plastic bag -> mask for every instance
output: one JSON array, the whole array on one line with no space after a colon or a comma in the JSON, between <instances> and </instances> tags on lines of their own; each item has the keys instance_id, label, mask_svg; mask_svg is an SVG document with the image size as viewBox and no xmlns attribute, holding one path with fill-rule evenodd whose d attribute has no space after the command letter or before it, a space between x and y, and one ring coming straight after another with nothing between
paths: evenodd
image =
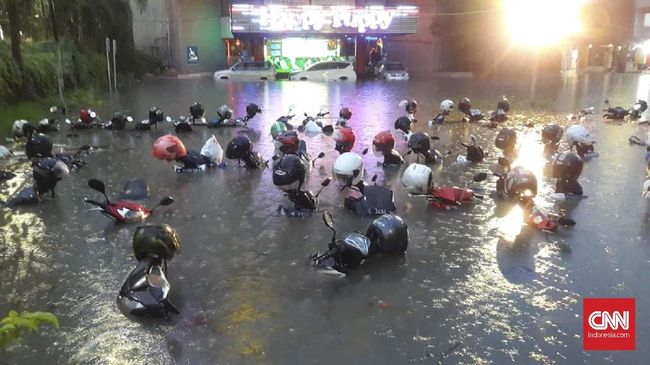
<instances>
[{"instance_id":1,"label":"plastic bag","mask_svg":"<svg viewBox=\"0 0 650 365\"><path fill-rule=\"evenodd\" d=\"M203 156L207 157L212 163L217 164L221 164L223 157L223 150L219 143L213 134L205 143L202 148L200 152Z\"/></svg>"}]
</instances>

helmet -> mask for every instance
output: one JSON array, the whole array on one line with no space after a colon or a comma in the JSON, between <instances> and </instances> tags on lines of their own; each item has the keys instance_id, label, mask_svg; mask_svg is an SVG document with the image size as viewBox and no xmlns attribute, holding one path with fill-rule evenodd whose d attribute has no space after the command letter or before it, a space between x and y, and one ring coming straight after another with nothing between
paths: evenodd
<instances>
[{"instance_id":1,"label":"helmet","mask_svg":"<svg viewBox=\"0 0 650 365\"><path fill-rule=\"evenodd\" d=\"M322 128L318 123L313 120L309 120L305 125L305 132L313 134L322 132Z\"/></svg>"},{"instance_id":2,"label":"helmet","mask_svg":"<svg viewBox=\"0 0 650 365\"><path fill-rule=\"evenodd\" d=\"M162 160L167 160L169 161L178 159L186 156L187 152L185 147L183 143L178 137L171 135L164 135L156 140L153 145L152 153L154 158Z\"/></svg>"},{"instance_id":3,"label":"helmet","mask_svg":"<svg viewBox=\"0 0 650 365\"><path fill-rule=\"evenodd\" d=\"M194 118L199 118L203 116L204 114L204 108L202 104L197 102L194 102L189 108L190 115Z\"/></svg>"},{"instance_id":4,"label":"helmet","mask_svg":"<svg viewBox=\"0 0 650 365\"><path fill-rule=\"evenodd\" d=\"M354 133L352 129L348 127L343 127L335 130L333 136L334 141L336 142L335 149L341 153L350 152L354 145L356 138Z\"/></svg>"},{"instance_id":5,"label":"helmet","mask_svg":"<svg viewBox=\"0 0 650 365\"><path fill-rule=\"evenodd\" d=\"M25 137L25 131L24 127L30 123L26 120L15 120L13 124L12 129L12 133L15 139L16 138L21 138Z\"/></svg>"},{"instance_id":6,"label":"helmet","mask_svg":"<svg viewBox=\"0 0 650 365\"><path fill-rule=\"evenodd\" d=\"M341 107L339 114L340 118L347 120L351 119L352 115L351 109L347 107L343 107L342 109Z\"/></svg>"},{"instance_id":7,"label":"helmet","mask_svg":"<svg viewBox=\"0 0 650 365\"><path fill-rule=\"evenodd\" d=\"M299 189L304 182L307 168L302 161L297 155L284 155L273 167L273 184L284 191L295 190Z\"/></svg>"},{"instance_id":8,"label":"helmet","mask_svg":"<svg viewBox=\"0 0 650 365\"><path fill-rule=\"evenodd\" d=\"M495 138L495 143L496 147L502 150L509 150L514 148L516 144L517 140L517 136L516 132L512 129L508 128L502 128Z\"/></svg>"},{"instance_id":9,"label":"helmet","mask_svg":"<svg viewBox=\"0 0 650 365\"><path fill-rule=\"evenodd\" d=\"M567 142L571 147L576 144L589 145L593 144L593 139L589 131L585 127L578 125L573 125L566 129L565 137Z\"/></svg>"},{"instance_id":10,"label":"helmet","mask_svg":"<svg viewBox=\"0 0 650 365\"><path fill-rule=\"evenodd\" d=\"M394 128L397 130L401 130L405 133L409 133L411 128L411 121L408 117L404 116L402 116L397 119L394 124Z\"/></svg>"},{"instance_id":11,"label":"helmet","mask_svg":"<svg viewBox=\"0 0 650 365\"><path fill-rule=\"evenodd\" d=\"M563 128L556 124L545 125L542 131L542 140L543 144L548 145L553 145L559 143L563 134Z\"/></svg>"},{"instance_id":12,"label":"helmet","mask_svg":"<svg viewBox=\"0 0 650 365\"><path fill-rule=\"evenodd\" d=\"M25 148L25 153L28 158L37 157L48 157L52 155L53 144L51 140L47 135L41 134L37 134L27 141Z\"/></svg>"},{"instance_id":13,"label":"helmet","mask_svg":"<svg viewBox=\"0 0 650 365\"><path fill-rule=\"evenodd\" d=\"M467 160L471 162L482 162L485 156L485 154L482 148L482 147L473 144L466 146L467 150L466 157Z\"/></svg>"},{"instance_id":14,"label":"helmet","mask_svg":"<svg viewBox=\"0 0 650 365\"><path fill-rule=\"evenodd\" d=\"M300 140L296 131L285 131L279 135L276 139L279 145L279 150L284 154L297 154L299 150Z\"/></svg>"},{"instance_id":15,"label":"helmet","mask_svg":"<svg viewBox=\"0 0 650 365\"><path fill-rule=\"evenodd\" d=\"M405 111L410 114L413 114L417 112L417 103L414 99L410 99L408 100L402 100L404 101L400 102L400 106L401 106L405 107Z\"/></svg>"},{"instance_id":16,"label":"helmet","mask_svg":"<svg viewBox=\"0 0 650 365\"><path fill-rule=\"evenodd\" d=\"M229 143L226 150L226 158L231 159L235 159L239 160L244 159L247 155L251 153L253 147L251 142L249 138L243 135L238 135L233 138Z\"/></svg>"},{"instance_id":17,"label":"helmet","mask_svg":"<svg viewBox=\"0 0 650 365\"><path fill-rule=\"evenodd\" d=\"M392 254L394 253L401 254L407 250L409 238L408 228L406 224L400 217L389 214L385 214L374 220L367 229L366 235L372 243L371 251ZM369 252L370 256L374 252Z\"/></svg>"},{"instance_id":18,"label":"helmet","mask_svg":"<svg viewBox=\"0 0 650 365\"><path fill-rule=\"evenodd\" d=\"M560 154L555 155L553 159L552 166L552 176L555 178L559 178L565 180L577 180L580 175L583 168L583 161L575 152L567 151Z\"/></svg>"},{"instance_id":19,"label":"helmet","mask_svg":"<svg viewBox=\"0 0 650 365\"><path fill-rule=\"evenodd\" d=\"M233 112L227 105L223 105L217 109L217 114L221 120L224 120L232 118Z\"/></svg>"},{"instance_id":20,"label":"helmet","mask_svg":"<svg viewBox=\"0 0 650 365\"><path fill-rule=\"evenodd\" d=\"M453 109L455 105L454 102L448 99L444 100L443 100L440 105L440 109L445 112L451 112Z\"/></svg>"},{"instance_id":21,"label":"helmet","mask_svg":"<svg viewBox=\"0 0 650 365\"><path fill-rule=\"evenodd\" d=\"M340 155L336 160L333 166L333 175L338 178L344 181L345 184L349 183L353 185L358 183L362 180L364 173L364 167L362 158L357 153L347 152ZM355 177L355 171L357 171Z\"/></svg>"},{"instance_id":22,"label":"helmet","mask_svg":"<svg viewBox=\"0 0 650 365\"><path fill-rule=\"evenodd\" d=\"M69 175L69 169L67 165L62 161L55 158L47 158L40 161L35 165L33 170L35 175L39 175L44 177L48 175L55 177L56 180L60 180Z\"/></svg>"},{"instance_id":23,"label":"helmet","mask_svg":"<svg viewBox=\"0 0 650 365\"><path fill-rule=\"evenodd\" d=\"M283 132L287 130L286 126L283 122L279 121L275 121L271 126L271 135L273 139L275 139Z\"/></svg>"},{"instance_id":24,"label":"helmet","mask_svg":"<svg viewBox=\"0 0 650 365\"><path fill-rule=\"evenodd\" d=\"M498 101L497 105L497 109L500 109L507 113L510 109L510 105L509 100L505 97L507 96L502 96L500 100Z\"/></svg>"},{"instance_id":25,"label":"helmet","mask_svg":"<svg viewBox=\"0 0 650 365\"><path fill-rule=\"evenodd\" d=\"M257 114L262 112L262 111L257 104L251 103L249 103L246 107L246 113L249 118L249 119L254 117Z\"/></svg>"},{"instance_id":26,"label":"helmet","mask_svg":"<svg viewBox=\"0 0 650 365\"><path fill-rule=\"evenodd\" d=\"M95 112L88 108L82 108L80 111L80 118L81 122L86 123L91 123L96 117L97 116Z\"/></svg>"},{"instance_id":27,"label":"helmet","mask_svg":"<svg viewBox=\"0 0 650 365\"><path fill-rule=\"evenodd\" d=\"M376 154L384 154L392 151L395 145L395 139L393 135L390 131L384 131L376 135L373 140L373 152Z\"/></svg>"},{"instance_id":28,"label":"helmet","mask_svg":"<svg viewBox=\"0 0 650 365\"><path fill-rule=\"evenodd\" d=\"M522 166L515 167L506 174L504 178L504 191L510 199L522 200L536 196L537 190L537 179L533 172Z\"/></svg>"},{"instance_id":29,"label":"helmet","mask_svg":"<svg viewBox=\"0 0 650 365\"><path fill-rule=\"evenodd\" d=\"M150 255L154 255L167 260L172 259L175 254L180 250L180 239L176 231L170 226L166 224L160 225L149 225L139 226L136 230L132 238L134 252L136 259L141 260Z\"/></svg>"},{"instance_id":30,"label":"helmet","mask_svg":"<svg viewBox=\"0 0 650 365\"><path fill-rule=\"evenodd\" d=\"M431 147L430 138L428 134L424 132L417 132L412 135L409 139L408 143L408 147L415 153L425 154L429 151Z\"/></svg>"},{"instance_id":31,"label":"helmet","mask_svg":"<svg viewBox=\"0 0 650 365\"><path fill-rule=\"evenodd\" d=\"M641 113L645 112L648 108L648 104L646 101L642 100L637 100L634 106L636 107L638 104L638 112Z\"/></svg>"},{"instance_id":32,"label":"helmet","mask_svg":"<svg viewBox=\"0 0 650 365\"><path fill-rule=\"evenodd\" d=\"M433 185L433 174L431 169L427 166L417 163L413 163L406 168L402 177L402 183L408 193L413 194L428 194Z\"/></svg>"},{"instance_id":33,"label":"helmet","mask_svg":"<svg viewBox=\"0 0 650 365\"><path fill-rule=\"evenodd\" d=\"M458 108L458 110L466 114L469 114L469 111L471 107L470 102L471 102L469 98L465 97L459 101Z\"/></svg>"},{"instance_id":34,"label":"helmet","mask_svg":"<svg viewBox=\"0 0 650 365\"><path fill-rule=\"evenodd\" d=\"M154 122L163 122L164 120L164 113L160 108L156 107L152 107L149 111L149 116L148 114L149 121Z\"/></svg>"}]
</instances>

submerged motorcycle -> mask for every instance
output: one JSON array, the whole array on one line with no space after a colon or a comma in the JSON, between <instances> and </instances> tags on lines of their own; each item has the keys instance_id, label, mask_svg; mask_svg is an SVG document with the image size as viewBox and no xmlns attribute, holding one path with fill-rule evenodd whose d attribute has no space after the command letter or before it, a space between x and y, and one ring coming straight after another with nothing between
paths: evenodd
<instances>
[{"instance_id":1,"label":"submerged motorcycle","mask_svg":"<svg viewBox=\"0 0 650 365\"><path fill-rule=\"evenodd\" d=\"M318 197L325 187L329 185L331 178L326 178L321 184L321 189L314 195L310 190L302 190L302 185L305 179L308 167L297 155L291 154L286 154L273 165L273 184L283 191L286 197L294 204L293 208L281 205L277 208L279 212L292 217L300 217L309 215L318 208Z\"/></svg>"},{"instance_id":2,"label":"submerged motorcycle","mask_svg":"<svg viewBox=\"0 0 650 365\"><path fill-rule=\"evenodd\" d=\"M323 123L325 119L329 113L326 106L321 106L319 112L314 116L304 113L305 118L302 122L302 126L298 128L301 132L305 132L309 136L314 136L323 133L330 136L334 131L334 127L330 124L325 124Z\"/></svg>"},{"instance_id":3,"label":"submerged motorcycle","mask_svg":"<svg viewBox=\"0 0 650 365\"><path fill-rule=\"evenodd\" d=\"M157 130L157 124L162 122L166 120L171 123L171 118L169 117L165 118L164 112L159 108L154 106L149 110L148 115L148 119L140 120L142 121L137 122L135 126L135 130L150 130L152 126Z\"/></svg>"},{"instance_id":4,"label":"submerged motorcycle","mask_svg":"<svg viewBox=\"0 0 650 365\"><path fill-rule=\"evenodd\" d=\"M255 117L258 113L262 113L262 111L257 104L251 103L246 106L246 116L238 118L233 118L233 110L225 104L217 109L217 119L208 122L208 127L214 128L227 127L247 127L248 121Z\"/></svg>"},{"instance_id":5,"label":"submerged motorcycle","mask_svg":"<svg viewBox=\"0 0 650 365\"><path fill-rule=\"evenodd\" d=\"M92 189L103 194L105 201L102 203L85 197L84 201L97 207L91 210L99 211L104 215L112 219L117 223L124 223L141 222L153 214L154 209L160 206L166 206L172 204L174 201L172 197L164 197L157 205L152 208L147 208L133 200L123 199L117 201L111 202L106 194L104 183L97 179L89 179L88 186ZM148 188L145 181L139 179L133 179L126 183L124 196L134 199L145 199L148 195Z\"/></svg>"},{"instance_id":6,"label":"submerged motorcycle","mask_svg":"<svg viewBox=\"0 0 650 365\"><path fill-rule=\"evenodd\" d=\"M434 207L444 209L450 209L469 204L475 201L475 199L482 199L483 197L477 194L472 190L468 188L462 188L454 186L447 186L435 187L433 181L433 174L431 170L428 166L416 163L413 163L407 167L402 177L402 183L406 191L410 194L420 196L426 196L429 201L431 201ZM481 182L487 178L487 174L477 174L474 178L474 182Z\"/></svg>"},{"instance_id":7,"label":"submerged motorcycle","mask_svg":"<svg viewBox=\"0 0 650 365\"><path fill-rule=\"evenodd\" d=\"M326 211L323 215L323 220L326 226L332 230L333 234L327 251L323 253L316 252L311 257L311 265L321 272L344 276L359 266L368 258L378 254L403 255L408 247L409 236L407 224L398 216L387 214L381 216L373 221L369 226L365 234L354 232L347 234L342 240L337 238L333 220L331 214Z\"/></svg>"},{"instance_id":8,"label":"submerged motorcycle","mask_svg":"<svg viewBox=\"0 0 650 365\"><path fill-rule=\"evenodd\" d=\"M180 249L180 240L175 230L167 225L145 225L137 228L133 237L133 248L135 257L138 261L137 266L128 274L121 287L116 301L119 309L126 316L151 317L168 317L170 313L179 314L178 310L169 299L169 293L171 286L167 278L167 261L172 259Z\"/></svg>"}]
</instances>

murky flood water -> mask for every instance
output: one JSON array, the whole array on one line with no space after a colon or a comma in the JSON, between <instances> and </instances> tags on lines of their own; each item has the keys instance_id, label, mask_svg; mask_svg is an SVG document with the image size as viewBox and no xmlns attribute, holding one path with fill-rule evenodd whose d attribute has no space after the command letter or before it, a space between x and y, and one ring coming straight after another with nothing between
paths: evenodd
<instances>
[{"instance_id":1,"label":"murky flood water","mask_svg":"<svg viewBox=\"0 0 650 365\"><path fill-rule=\"evenodd\" d=\"M645 164L642 147L627 144L629 135L645 136L649 128L626 123L604 123L598 116L584 123L597 137L600 156L587 162L581 178L587 200L554 204L548 196L553 186L540 144L539 130L545 122L568 124L565 114L593 105L599 109L607 96L614 104L629 107L636 97L650 98L650 76L588 74L579 79L541 81L532 104L530 84L441 78L395 82L319 83L297 82L216 82L211 79L148 81L121 92L119 100L108 101L98 112L105 120L118 108L143 119L150 106L157 105L170 115L185 114L192 101L205 103L207 118L214 118L216 108L226 102L241 116L247 102L257 102L264 111L249 124L264 131L256 146L267 159L273 154L268 126L294 103L298 112L316 113L323 103L335 114L342 105L353 109L352 127L357 135L356 152L370 146L375 133L389 129L403 112L396 103L410 96L420 101L417 129L442 137L435 145L441 151L453 151L442 166L434 167L436 184L465 185L477 171L487 171L498 155L493 143L497 131L472 124L450 123L432 130L425 125L444 97L456 101L467 94L486 113L503 93L514 103L510 125L519 131L520 162L537 172L542 184L537 201L558 214L569 214L579 224L552 234L520 229L515 211L503 217L493 199L487 198L473 206L450 211L435 210L424 198L408 197L400 183L402 168L381 168L372 154L365 155L366 177L378 173L380 182L394 188L397 213L409 223L410 245L405 259L373 258L349 278L339 279L314 273L307 263L308 254L325 249L331 235L318 215L307 218L288 218L274 214L278 205L287 201L272 183L270 170L248 171L232 167L195 174L174 174L171 165L151 158L151 142L172 130L170 124L150 132L82 130L77 138L55 133L55 143L72 147L87 143L101 147L85 159L89 164L57 185L57 197L17 211L1 210L0 247L0 314L12 309L53 311L62 322L59 330L43 329L39 335L29 335L0 361L25 364L158 363L209 364L300 364L565 363L643 363L649 356L650 287L644 274L650 267L650 203L639 199ZM85 185L90 177L103 178L111 193L118 193L126 179L144 177L151 187L150 206L163 195L174 195L176 202L149 220L174 226L182 237L182 252L168 264L173 299L182 312L170 321L133 321L120 314L114 300L124 277L135 265L130 239L137 225L117 226L96 212L88 212L82 198L97 195ZM582 352L582 297L637 297L636 352ZM332 184L321 196L321 207L333 213L339 232L364 231L371 220L354 216L342 208L343 194ZM328 153L310 173L307 184L314 192L329 173L337 155L329 136L305 137L311 154ZM486 163L467 167L454 162L471 133L491 152ZM192 134L180 137L188 148L198 149L213 132L224 148L236 129L213 130L196 128ZM0 187L5 198L30 180L26 161L17 164L18 177ZM495 189L495 177L473 186L488 193Z\"/></svg>"}]
</instances>

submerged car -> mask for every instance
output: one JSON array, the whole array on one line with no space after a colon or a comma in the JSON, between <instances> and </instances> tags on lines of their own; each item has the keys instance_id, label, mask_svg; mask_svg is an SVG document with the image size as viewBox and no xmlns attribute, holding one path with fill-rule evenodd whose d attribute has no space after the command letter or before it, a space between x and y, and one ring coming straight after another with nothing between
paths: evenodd
<instances>
[{"instance_id":1,"label":"submerged car","mask_svg":"<svg viewBox=\"0 0 650 365\"><path fill-rule=\"evenodd\" d=\"M388 80L409 80L409 75L407 69L399 62L385 62L380 65L376 73L378 78Z\"/></svg>"},{"instance_id":2,"label":"submerged car","mask_svg":"<svg viewBox=\"0 0 650 365\"><path fill-rule=\"evenodd\" d=\"M276 72L274 67L269 61L240 61L228 69L214 72L214 79L224 79L222 80L231 79L264 80L274 80L276 77Z\"/></svg>"},{"instance_id":3,"label":"submerged car","mask_svg":"<svg viewBox=\"0 0 650 365\"><path fill-rule=\"evenodd\" d=\"M343 81L347 80L354 81L358 78L351 62L329 61L322 61L324 62L319 62L312 65L303 71L292 73L290 76L290 80L299 80L304 81L308 80L315 81Z\"/></svg>"}]
</instances>

